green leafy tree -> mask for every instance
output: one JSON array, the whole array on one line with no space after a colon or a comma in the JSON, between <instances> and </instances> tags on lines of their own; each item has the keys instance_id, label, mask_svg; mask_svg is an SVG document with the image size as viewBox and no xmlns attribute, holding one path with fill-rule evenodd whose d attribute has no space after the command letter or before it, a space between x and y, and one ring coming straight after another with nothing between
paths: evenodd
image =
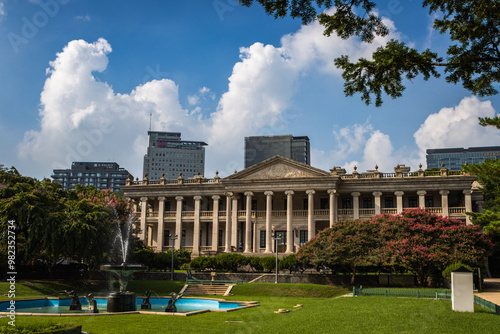
<instances>
[{"instance_id":1,"label":"green leafy tree","mask_svg":"<svg viewBox=\"0 0 500 334\"><path fill-rule=\"evenodd\" d=\"M2 231L7 231L6 227L9 221L14 220L16 227L16 257L26 264L43 262L50 270L63 253L61 224L65 219L62 211L64 194L59 185L47 179L40 181L20 175L14 167L8 170L4 168L0 172L0 178L6 187L0 190L0 210Z\"/></svg>"},{"instance_id":2,"label":"green leafy tree","mask_svg":"<svg viewBox=\"0 0 500 334\"><path fill-rule=\"evenodd\" d=\"M481 225L485 229L485 233L499 237L500 237L500 160L487 159L482 163L463 166L464 171L477 176L477 180L480 185L480 189L484 196L483 213L479 213L469 212L473 223Z\"/></svg>"},{"instance_id":3,"label":"green leafy tree","mask_svg":"<svg viewBox=\"0 0 500 334\"><path fill-rule=\"evenodd\" d=\"M448 35L451 41L445 57L429 49L421 51L394 39L374 52L371 60L362 58L352 63L347 55L335 59L335 65L343 70L344 92L348 97L358 93L366 104L371 104L374 96L376 106L381 106L383 93L395 99L401 96L405 89L404 81L413 79L420 75L425 81L432 77L440 77L439 68L443 68L447 75L445 79L448 83L462 83L464 88L481 97L498 94L495 86L500 80L499 66L500 62L499 35L500 19L500 2L496 0L469 1L465 0L424 0L421 5L428 8L430 14L438 14L433 26L439 33ZM377 5L387 3L364 0L256 0L262 5L267 13L277 18L289 15L294 18L300 18L305 25L317 19L325 28L324 34L328 36L335 32L340 38L358 37L364 42L372 42L375 36L386 36L390 31L375 13ZM484 119L485 124L494 125L500 128L500 118ZM241 5L251 6L255 0L240 0ZM335 6L335 11L323 11Z\"/></svg>"}]
</instances>

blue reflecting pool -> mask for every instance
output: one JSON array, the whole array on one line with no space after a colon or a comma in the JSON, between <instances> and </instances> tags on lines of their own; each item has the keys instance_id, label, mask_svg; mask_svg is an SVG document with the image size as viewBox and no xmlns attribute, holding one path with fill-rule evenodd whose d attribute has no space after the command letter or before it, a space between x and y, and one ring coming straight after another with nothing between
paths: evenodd
<instances>
[{"instance_id":1,"label":"blue reflecting pool","mask_svg":"<svg viewBox=\"0 0 500 334\"><path fill-rule=\"evenodd\" d=\"M83 297L79 299L82 306L82 311L70 311L69 307L71 303L71 299L52 299L48 298L28 300L17 300L15 303L15 313L22 313L69 314L83 314L88 307L87 299ZM184 297L176 301L177 313L183 314L187 313L207 310L214 311L227 311L256 306L256 303L236 302L230 302L214 299L205 299ZM170 298L151 298L149 299L151 306L151 310L141 310L141 305L144 298L137 298L137 311L152 312L164 312ZM96 297L97 307L100 313L106 313L107 303L107 299ZM2 301L0 304L0 312L9 312L10 301Z\"/></svg>"}]
</instances>

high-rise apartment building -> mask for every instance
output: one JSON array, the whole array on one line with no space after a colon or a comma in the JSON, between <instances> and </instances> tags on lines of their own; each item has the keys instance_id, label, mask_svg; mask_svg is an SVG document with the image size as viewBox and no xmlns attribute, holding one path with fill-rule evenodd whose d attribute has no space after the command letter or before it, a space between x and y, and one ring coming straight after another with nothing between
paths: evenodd
<instances>
[{"instance_id":1,"label":"high-rise apartment building","mask_svg":"<svg viewBox=\"0 0 500 334\"><path fill-rule=\"evenodd\" d=\"M481 147L459 148L426 149L426 156L427 168L441 168L443 163L445 168L452 170L461 170L461 166L466 163L469 164L481 163L486 159L500 159L500 146L493 146L489 147Z\"/></svg>"},{"instance_id":2,"label":"high-rise apartment building","mask_svg":"<svg viewBox=\"0 0 500 334\"><path fill-rule=\"evenodd\" d=\"M120 168L116 162L73 162L70 169L54 169L51 177L56 182L61 183L63 190L75 189L76 183L85 186L94 186L97 190L110 189L113 191L121 191L119 186L124 186L129 174L129 172L123 168Z\"/></svg>"},{"instance_id":3,"label":"high-rise apartment building","mask_svg":"<svg viewBox=\"0 0 500 334\"><path fill-rule=\"evenodd\" d=\"M209 144L199 141L185 141L181 140L181 133L175 132L167 132L149 131L149 144L147 149L147 153L144 157L143 172L148 175L148 180L159 180L164 173L166 179L175 179L182 173L183 178L190 178L195 176L198 172L204 176L205 162L205 146Z\"/></svg>"},{"instance_id":4,"label":"high-rise apartment building","mask_svg":"<svg viewBox=\"0 0 500 334\"><path fill-rule=\"evenodd\" d=\"M260 162L277 155L297 161L305 164L310 165L310 144L308 136L300 136L296 137L291 135L278 135L274 136L257 136L245 137L245 169Z\"/></svg>"}]
</instances>

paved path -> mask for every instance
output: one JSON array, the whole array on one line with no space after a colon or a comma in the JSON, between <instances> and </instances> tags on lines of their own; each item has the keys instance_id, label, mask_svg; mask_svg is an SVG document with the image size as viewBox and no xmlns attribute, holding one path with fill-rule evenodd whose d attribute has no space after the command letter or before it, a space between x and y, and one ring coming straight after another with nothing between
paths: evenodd
<instances>
[{"instance_id":1,"label":"paved path","mask_svg":"<svg viewBox=\"0 0 500 334\"><path fill-rule=\"evenodd\" d=\"M484 299L494 303L498 305L500 305L500 278L485 278L484 281L483 286L483 290L481 293L477 293L475 294Z\"/></svg>"}]
</instances>

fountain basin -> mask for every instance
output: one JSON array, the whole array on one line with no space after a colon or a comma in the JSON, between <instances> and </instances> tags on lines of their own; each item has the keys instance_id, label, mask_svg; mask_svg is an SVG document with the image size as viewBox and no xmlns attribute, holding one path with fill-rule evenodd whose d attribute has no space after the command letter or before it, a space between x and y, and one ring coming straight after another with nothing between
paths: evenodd
<instances>
[{"instance_id":1,"label":"fountain basin","mask_svg":"<svg viewBox=\"0 0 500 334\"><path fill-rule=\"evenodd\" d=\"M106 310L109 312L122 312L137 311L137 300L135 292L113 292L108 297Z\"/></svg>"},{"instance_id":2,"label":"fountain basin","mask_svg":"<svg viewBox=\"0 0 500 334\"><path fill-rule=\"evenodd\" d=\"M82 310L78 311L70 311L69 307L72 299L67 298L45 298L25 300L16 300L16 315L35 315L44 314L48 315L52 314L56 316L61 314L70 315L94 315L85 313L85 310L88 306L87 298L81 297ZM189 315L209 311L216 311L223 312L258 306L255 302L227 302L221 299L183 297L176 302L177 310L177 315ZM152 307L150 310L140 310L134 312L144 314L173 314L164 312L170 299L169 297L151 297L150 300ZM104 297L95 297L99 311L96 315L101 315L106 314L108 299ZM4 313L8 313L8 307L11 305L9 300L0 302L0 314ZM143 298L139 297L136 302L135 309L140 309Z\"/></svg>"}]
</instances>

